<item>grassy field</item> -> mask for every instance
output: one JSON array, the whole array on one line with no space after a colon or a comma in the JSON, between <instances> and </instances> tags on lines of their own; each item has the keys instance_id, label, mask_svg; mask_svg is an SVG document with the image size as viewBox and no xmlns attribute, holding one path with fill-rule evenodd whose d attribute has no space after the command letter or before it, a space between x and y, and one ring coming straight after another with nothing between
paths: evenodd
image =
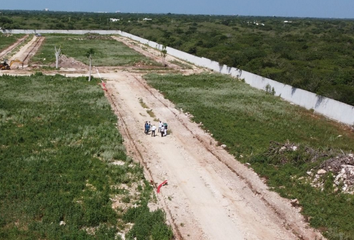
<instances>
[{"instance_id":1,"label":"grassy field","mask_svg":"<svg viewBox=\"0 0 354 240\"><path fill-rule=\"evenodd\" d=\"M161 64L153 61L140 54L121 43L107 36L93 34L89 35L70 35L51 34L43 36L46 38L38 53L31 59L31 63L37 63L47 65L55 62L54 47L61 48L61 53L69 57L72 57L88 65L89 61L86 54L91 47L94 51L94 54L92 58L92 64L96 66L118 66L133 65L137 63L144 63L148 65L160 66Z\"/></svg>"},{"instance_id":2,"label":"grassy field","mask_svg":"<svg viewBox=\"0 0 354 240\"><path fill-rule=\"evenodd\" d=\"M220 144L226 144L228 151L241 161L250 163L252 168L266 179L270 187L285 197L298 199L303 207L303 213L308 219L312 226L321 229L329 239L354 239L354 215L347 213L354 211L354 196L334 190L332 185L333 177L328 173L323 180L325 186L323 191L313 187L309 183L306 172L312 169L317 169L324 160L343 152L354 152L354 134L348 128L299 107L293 105L263 91L252 88L246 84L231 77L211 74L185 76L179 75L163 75L150 74L145 76L149 84L158 89L179 108L191 113L195 122L202 122L204 128L210 132ZM297 151L286 152L282 155L272 154L272 148L278 143L283 144L292 143L299 147Z\"/></svg>"},{"instance_id":3,"label":"grassy field","mask_svg":"<svg viewBox=\"0 0 354 240\"><path fill-rule=\"evenodd\" d=\"M24 35L10 35L0 34L0 51L1 51L6 48L12 44L16 42L16 40L22 37Z\"/></svg>"},{"instance_id":4,"label":"grassy field","mask_svg":"<svg viewBox=\"0 0 354 240\"><path fill-rule=\"evenodd\" d=\"M116 127L117 119L113 113L101 89L95 80L88 82L86 78L69 79L62 76L45 76L40 73L27 77L0 76L0 83L0 130L0 239L122 239L116 233L128 232L130 223L136 223L126 236L126 239L132 239L137 236L141 239L169 239L173 236L170 228L166 226L164 213L160 210L150 213L147 204L152 198L152 187L144 179L142 167L126 156L122 142L123 140ZM113 202L119 202L119 207L112 209Z\"/></svg>"},{"instance_id":5,"label":"grassy field","mask_svg":"<svg viewBox=\"0 0 354 240\"><path fill-rule=\"evenodd\" d=\"M20 38L24 36L25 35L20 34L10 35L4 34L0 34L0 52L7 48L8 47L13 44ZM5 59L9 59L11 54L10 52L7 56L4 56L4 59L0 59L0 63L1 62Z\"/></svg>"}]
</instances>

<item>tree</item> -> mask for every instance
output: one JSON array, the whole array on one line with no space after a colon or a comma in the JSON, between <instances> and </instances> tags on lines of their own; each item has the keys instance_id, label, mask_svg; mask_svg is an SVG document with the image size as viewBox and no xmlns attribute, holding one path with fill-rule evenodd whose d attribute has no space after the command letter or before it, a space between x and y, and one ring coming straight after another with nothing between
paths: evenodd
<instances>
[{"instance_id":1,"label":"tree","mask_svg":"<svg viewBox=\"0 0 354 240\"><path fill-rule=\"evenodd\" d=\"M166 66L168 65L166 63L165 60L167 53L166 47L167 46L163 45L161 51L161 55L163 58L163 65Z\"/></svg>"},{"instance_id":2,"label":"tree","mask_svg":"<svg viewBox=\"0 0 354 240\"><path fill-rule=\"evenodd\" d=\"M59 67L59 61L61 50L60 48L57 49L55 45L55 50L56 64L56 69L60 68Z\"/></svg>"},{"instance_id":3,"label":"tree","mask_svg":"<svg viewBox=\"0 0 354 240\"><path fill-rule=\"evenodd\" d=\"M88 81L91 81L91 71L92 61L92 57L94 54L95 53L93 48L91 48L87 51L86 56L87 57L89 58L89 77Z\"/></svg>"}]
</instances>

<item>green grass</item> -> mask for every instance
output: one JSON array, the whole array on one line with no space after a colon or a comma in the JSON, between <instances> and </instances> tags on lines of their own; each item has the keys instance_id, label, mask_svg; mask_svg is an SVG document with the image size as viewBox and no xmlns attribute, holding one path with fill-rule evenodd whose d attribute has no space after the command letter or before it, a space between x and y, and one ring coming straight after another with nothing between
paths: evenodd
<instances>
[{"instance_id":1,"label":"green grass","mask_svg":"<svg viewBox=\"0 0 354 240\"><path fill-rule=\"evenodd\" d=\"M112 239L125 228L128 221L123 219L123 215L135 204L143 209L151 199L152 189L144 179L142 168L126 156L122 137L116 129L117 119L96 80L88 82L86 78L76 78L70 79L59 75L53 76L45 76L40 73L27 77L0 76L0 86L2 93L0 97L0 211L0 239ZM112 198L116 198L125 204L126 208L112 209ZM165 229L167 234L172 234L165 224L165 219L159 218L155 222L157 227ZM136 223L136 228L143 229L147 237L156 234L144 225L140 226ZM155 214L145 210L144 216L149 217ZM113 165L113 161L122 161L124 165ZM132 188L124 190L123 184ZM63 221L66 225L59 225Z\"/></svg>"},{"instance_id":2,"label":"green grass","mask_svg":"<svg viewBox=\"0 0 354 240\"><path fill-rule=\"evenodd\" d=\"M246 84L230 77L213 74L207 74L186 76L176 75L160 75L150 74L145 77L151 85L162 91L165 96L177 104L177 108L181 108L185 111L192 113L196 122L202 122L205 128L211 130L216 138L222 143L227 145L232 153L237 157L241 154L250 156L261 152L268 147L270 141L284 142L287 140L307 144L313 147L332 147L339 148L345 151L350 150L354 143L354 135L343 130L340 125L328 120L302 108L290 104L263 91L252 88ZM341 139L336 137L342 135Z\"/></svg>"},{"instance_id":3,"label":"green grass","mask_svg":"<svg viewBox=\"0 0 354 240\"><path fill-rule=\"evenodd\" d=\"M143 100L144 99L139 98L139 102L142 107L145 108L149 108Z\"/></svg>"},{"instance_id":4,"label":"green grass","mask_svg":"<svg viewBox=\"0 0 354 240\"><path fill-rule=\"evenodd\" d=\"M353 132L341 125L304 109L293 105L265 92L252 88L246 84L231 77L214 74L208 74L184 76L180 75L162 75L150 74L145 76L149 84L161 91L165 97L173 101L177 108L182 108L184 112L190 112L197 123L202 122L204 129L210 131L220 144L226 144L228 151L243 162L250 162L253 169L268 180L268 185L284 197L293 198L298 198L303 208L303 214L307 216L311 225L322 230L329 239L354 239L354 215L346 213L354 211L354 196L339 192L334 192L332 187L321 191L310 186L309 182L301 179L307 179L306 171L318 168L321 162L341 152L353 152L354 140ZM273 145L269 142L287 143L286 142L299 144L298 150L281 155L270 154ZM333 186L331 176L327 175L324 179L328 186ZM313 150L314 154L321 155L314 161L309 149Z\"/></svg>"},{"instance_id":5,"label":"green grass","mask_svg":"<svg viewBox=\"0 0 354 240\"><path fill-rule=\"evenodd\" d=\"M107 36L97 35L70 35L51 34L47 35L42 35L46 38L39 51L31 60L32 63L36 63L48 65L55 62L54 47L61 48L61 53L69 57L72 57L88 65L89 61L86 54L91 47L94 51L94 54L92 58L92 64L96 66L119 66L132 65L143 62L146 64L159 65L151 60L129 48L125 45Z\"/></svg>"},{"instance_id":6,"label":"green grass","mask_svg":"<svg viewBox=\"0 0 354 240\"><path fill-rule=\"evenodd\" d=\"M2 50L6 48L10 45L16 42L16 40L22 37L23 37L23 35L19 35L17 34L13 35L9 35L1 33L0 36L0 50Z\"/></svg>"},{"instance_id":7,"label":"green grass","mask_svg":"<svg viewBox=\"0 0 354 240\"><path fill-rule=\"evenodd\" d=\"M23 34L19 34L11 35L1 33L0 36L0 52L14 43L20 38L24 36ZM0 59L0 63L2 60L4 59ZM8 58L6 55L5 58Z\"/></svg>"},{"instance_id":8,"label":"green grass","mask_svg":"<svg viewBox=\"0 0 354 240\"><path fill-rule=\"evenodd\" d=\"M170 60L170 63L175 64L178 66L179 66L183 69L192 69L192 66L188 64L184 63L181 62L176 60L172 60L171 62Z\"/></svg>"}]
</instances>

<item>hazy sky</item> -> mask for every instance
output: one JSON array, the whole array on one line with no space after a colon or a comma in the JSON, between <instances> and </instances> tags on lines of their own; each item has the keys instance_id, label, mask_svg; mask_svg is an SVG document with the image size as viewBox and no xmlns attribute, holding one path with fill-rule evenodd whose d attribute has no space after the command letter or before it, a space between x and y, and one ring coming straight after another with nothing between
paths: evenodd
<instances>
[{"instance_id":1,"label":"hazy sky","mask_svg":"<svg viewBox=\"0 0 354 240\"><path fill-rule=\"evenodd\" d=\"M165 13L188 14L236 15L250 16L273 16L296 17L340 18L354 18L354 0L163 0L75 0L4 0L0 7L0 9L35 10L42 10L46 8L52 11L77 11L100 12L114 12L118 11L126 13Z\"/></svg>"}]
</instances>

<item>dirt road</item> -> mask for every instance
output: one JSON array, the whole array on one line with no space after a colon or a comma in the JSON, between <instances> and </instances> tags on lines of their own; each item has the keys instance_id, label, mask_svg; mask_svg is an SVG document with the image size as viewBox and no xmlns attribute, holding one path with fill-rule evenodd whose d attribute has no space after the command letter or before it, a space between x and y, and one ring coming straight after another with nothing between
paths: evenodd
<instances>
[{"instance_id":1,"label":"dirt road","mask_svg":"<svg viewBox=\"0 0 354 240\"><path fill-rule=\"evenodd\" d=\"M187 115L177 109L156 90L147 85L141 73L117 70L108 69L101 69L101 76L106 82L107 91L106 95L119 119L119 129L123 136L128 155L141 162L144 167L146 178L153 182L155 186L167 180L169 184L162 186L160 194L156 192L159 206L166 211L168 220L173 228L176 239L211 240L272 239L324 239L321 234L309 227L297 208L292 207L289 200L283 199L273 192L269 191L267 187L253 171L236 160L217 144L213 138L196 124L191 121ZM152 137L144 133L144 122L149 121L157 126L157 119L167 123L172 133L165 137L158 136ZM159 58L159 54L151 49L145 54L155 59ZM150 108L156 117L151 117L146 111ZM194 68L188 73L202 71ZM77 74L65 72L66 76ZM147 105L148 109L143 107L142 102ZM172 59L167 57L167 62Z\"/></svg>"},{"instance_id":2,"label":"dirt road","mask_svg":"<svg viewBox=\"0 0 354 240\"><path fill-rule=\"evenodd\" d=\"M29 35L26 35L24 36L16 41L16 42L5 49L1 52L0 53L0 59L8 58L8 56L6 56L12 52L10 51L12 51L23 42L25 41L28 36Z\"/></svg>"},{"instance_id":3,"label":"dirt road","mask_svg":"<svg viewBox=\"0 0 354 240\"><path fill-rule=\"evenodd\" d=\"M292 207L289 201L281 198L276 194L267 190L267 188L254 172L238 162L215 142L210 135L206 133L195 123L191 122L188 116L178 110L156 90L149 87L139 74L123 72L112 74L106 73L101 76L107 80L107 94L119 118L120 129L124 137L128 153L144 165L147 178L158 184L168 179L168 185L162 187L161 192L157 194L160 204L166 209L170 221L174 228L176 236L181 239L317 239L321 239L321 235L308 227L297 209ZM168 123L172 133L166 137L145 135L143 126L145 121L151 121L154 125L159 124L155 119L159 119ZM141 100L152 110L156 117L150 117L146 109L140 104Z\"/></svg>"}]
</instances>

